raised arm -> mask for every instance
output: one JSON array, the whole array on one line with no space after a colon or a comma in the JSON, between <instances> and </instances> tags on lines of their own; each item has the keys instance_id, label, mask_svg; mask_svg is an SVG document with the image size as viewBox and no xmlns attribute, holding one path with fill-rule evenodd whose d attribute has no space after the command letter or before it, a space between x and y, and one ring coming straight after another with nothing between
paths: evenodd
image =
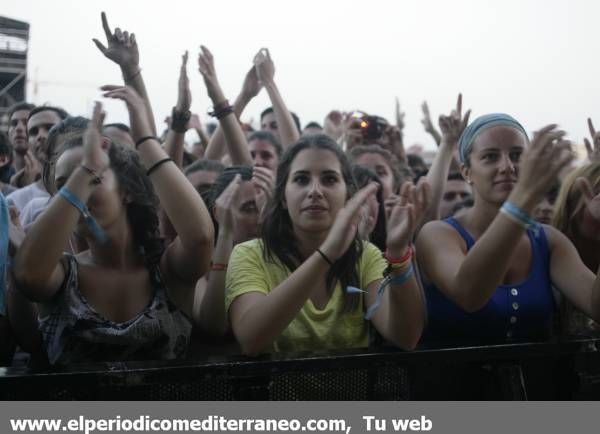
<instances>
[{"instance_id":1,"label":"raised arm","mask_svg":"<svg viewBox=\"0 0 600 434\"><path fill-rule=\"evenodd\" d=\"M185 135L191 115L190 111L191 103L191 94L187 72L187 68L188 52L186 51L182 57L182 63L179 76L178 85L178 96L176 105L173 109L168 132L164 144L164 148L169 157L173 160L178 167L182 168L184 151L184 141Z\"/></svg>"},{"instance_id":2,"label":"raised arm","mask_svg":"<svg viewBox=\"0 0 600 434\"><path fill-rule=\"evenodd\" d=\"M255 55L254 62L257 71L258 77L268 93L273 109L278 127L279 134L282 145L285 148L290 146L299 140L300 134L291 114L286 106L284 101L274 80L275 68L268 49L263 48Z\"/></svg>"},{"instance_id":3,"label":"raised arm","mask_svg":"<svg viewBox=\"0 0 600 434\"><path fill-rule=\"evenodd\" d=\"M456 107L449 116L440 116L439 120L440 128L443 134L438 150L427 175L427 180L431 187L432 191L432 198L431 205L426 215L425 222L439 219L439 210L442 197L445 189L450 166L453 161L459 138L467 125L471 111L469 110L462 117L462 95L459 94Z\"/></svg>"},{"instance_id":4,"label":"raised arm","mask_svg":"<svg viewBox=\"0 0 600 434\"><path fill-rule=\"evenodd\" d=\"M17 287L32 301L44 301L53 297L59 289L64 279L65 273L60 261L68 243L70 237L81 215L78 210L59 193L52 200L47 208L37 219L30 229L18 250L14 260L13 273ZM100 103L96 103L92 118L85 133L83 146L84 154L82 162L72 173L64 186L70 193L82 203L86 203L98 184L94 182L93 172L100 176L109 166L108 155L102 150L100 133L104 117Z\"/></svg>"},{"instance_id":5,"label":"raised arm","mask_svg":"<svg viewBox=\"0 0 600 434\"><path fill-rule=\"evenodd\" d=\"M162 206L178 235L166 249L161 259L161 269L172 299L183 309L191 313L193 290L198 279L208 270L212 254L214 230L210 216L203 201L178 167L170 162L159 141L151 136L151 129L144 102L131 87L103 86L105 97L120 99L126 102L129 113L132 132L141 161L148 170L148 175L155 189Z\"/></svg>"},{"instance_id":6,"label":"raised arm","mask_svg":"<svg viewBox=\"0 0 600 434\"><path fill-rule=\"evenodd\" d=\"M472 312L482 308L489 300L493 293L504 277L512 259L514 251L524 232L523 226L512 218L500 212L470 250L465 252L464 243L450 226L442 222L430 222L421 229L417 241L417 252L421 269L429 279L448 297L464 310ZM521 158L519 180L507 200L530 215L558 172L573 159L573 155L568 150L570 144L562 139L564 132L556 130L556 125L550 125L540 130Z\"/></svg>"},{"instance_id":7,"label":"raised arm","mask_svg":"<svg viewBox=\"0 0 600 434\"><path fill-rule=\"evenodd\" d=\"M391 271L391 276L396 277L404 276L409 278L405 282L398 284L392 284L384 291L384 299L372 318L372 322L383 337L404 349L414 349L421 336L425 321L425 304L421 289L418 284L413 272L408 269L412 266L409 259L408 265ZM430 190L428 184L422 179L416 187L410 183L405 183L402 188L400 201L394 204L387 222L387 238L386 242L388 258L405 258L416 230L419 226L430 201ZM375 282L369 286L365 301L367 309L375 302L376 292L379 282Z\"/></svg>"},{"instance_id":8,"label":"raised arm","mask_svg":"<svg viewBox=\"0 0 600 434\"><path fill-rule=\"evenodd\" d=\"M262 87L258 80L256 70L253 65L246 74L241 91L233 105L236 118L240 118L243 111L249 102L258 95ZM208 143L205 154L205 159L219 160L225 155L227 151L225 139L222 128L219 125ZM242 165L245 163L240 163L238 164Z\"/></svg>"},{"instance_id":9,"label":"raised arm","mask_svg":"<svg viewBox=\"0 0 600 434\"><path fill-rule=\"evenodd\" d=\"M217 78L213 57L210 51L206 47L202 46L198 57L199 69L214 107L214 115L219 120L219 124L223 132L229 153L234 165L252 165L253 163L246 138L237 117L234 112L235 107L230 106L228 101L225 97Z\"/></svg>"},{"instance_id":10,"label":"raised arm","mask_svg":"<svg viewBox=\"0 0 600 434\"><path fill-rule=\"evenodd\" d=\"M421 106L423 114L423 118L421 121L426 132L430 134L433 138L437 146L440 146L442 141L442 136L439 131L437 131L431 119L430 111L429 110L428 104L425 100Z\"/></svg>"},{"instance_id":11,"label":"raised arm","mask_svg":"<svg viewBox=\"0 0 600 434\"><path fill-rule=\"evenodd\" d=\"M195 303L198 307L194 314L194 321L204 331L213 336L223 336L227 330L228 324L225 308L225 285L227 265L234 246L233 241L233 211L236 205L242 176L238 174L215 201L214 214L218 224L218 234L212 260L212 268L208 275L204 293L196 290L196 297L201 299L200 303Z\"/></svg>"},{"instance_id":12,"label":"raised arm","mask_svg":"<svg viewBox=\"0 0 600 434\"><path fill-rule=\"evenodd\" d=\"M107 47L97 39L93 39L93 41L104 56L116 63L120 67L123 77L125 86L131 86L143 100L149 115L150 127L153 135L156 135L156 128L149 98L142 75L142 70L139 64L139 51L135 34L124 31L117 27L113 33L110 28L105 12L101 12L101 16L103 28L107 41Z\"/></svg>"},{"instance_id":13,"label":"raised arm","mask_svg":"<svg viewBox=\"0 0 600 434\"><path fill-rule=\"evenodd\" d=\"M584 138L584 142L586 149L589 161L594 162L600 161L600 132L595 129L592 119L588 117L587 121L589 132L590 132L591 142L588 138Z\"/></svg>"}]
</instances>

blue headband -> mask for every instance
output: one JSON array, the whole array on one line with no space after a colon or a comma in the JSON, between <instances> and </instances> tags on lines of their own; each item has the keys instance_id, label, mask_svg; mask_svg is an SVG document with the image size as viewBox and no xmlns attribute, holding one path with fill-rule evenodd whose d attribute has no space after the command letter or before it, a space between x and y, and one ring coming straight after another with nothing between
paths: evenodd
<instances>
[{"instance_id":1,"label":"blue headband","mask_svg":"<svg viewBox=\"0 0 600 434\"><path fill-rule=\"evenodd\" d=\"M511 127L523 133L528 140L528 135L523 127L519 122L509 115L501 113L493 113L481 116L476 119L466 127L459 139L458 145L460 162L465 164L470 153L471 153L474 140L481 133L487 129L496 126L506 126Z\"/></svg>"}]
</instances>

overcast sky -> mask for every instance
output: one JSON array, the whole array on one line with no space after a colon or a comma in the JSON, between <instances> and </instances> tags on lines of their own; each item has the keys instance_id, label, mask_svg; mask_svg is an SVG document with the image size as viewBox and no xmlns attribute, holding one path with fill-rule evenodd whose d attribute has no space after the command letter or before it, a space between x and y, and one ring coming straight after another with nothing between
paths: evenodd
<instances>
[{"instance_id":1,"label":"overcast sky","mask_svg":"<svg viewBox=\"0 0 600 434\"><path fill-rule=\"evenodd\" d=\"M150 1L128 0L83 1L61 0L3 0L0 14L30 23L28 95L32 102L59 104L73 114L90 114L92 101L99 98L98 85L122 82L117 66L104 58L91 41L93 37L104 39L99 13L106 10L110 25L135 32L141 52L141 64L155 113L161 121L175 103L178 70L181 53L188 48L193 59L189 63L193 100L192 110L205 116L210 104L196 66L197 47L202 43L212 50L222 86L231 101L235 98L256 50L268 46L276 66L276 80L289 108L298 113L303 124L315 120L321 122L330 109L360 109L393 120L395 95L399 97L406 116L406 143L432 144L421 125L420 103L426 98L435 117L453 107L458 91L463 93L464 106L472 108L475 116L497 110L513 114L529 132L551 122L559 123L579 143L587 132L586 118L592 115L600 129L600 112L597 101L600 94L600 32L598 3L587 0L495 0L311 1ZM260 111L270 104L264 90L248 107L241 118L257 123ZM107 101L108 121L128 121L123 105ZM37 79L37 93L32 92Z\"/></svg>"}]
</instances>

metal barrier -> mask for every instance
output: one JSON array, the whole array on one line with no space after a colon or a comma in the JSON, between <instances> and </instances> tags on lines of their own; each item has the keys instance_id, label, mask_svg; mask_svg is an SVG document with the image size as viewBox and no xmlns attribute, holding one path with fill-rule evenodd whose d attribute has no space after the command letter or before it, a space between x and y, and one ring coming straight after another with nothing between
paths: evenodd
<instances>
[{"instance_id":1,"label":"metal barrier","mask_svg":"<svg viewBox=\"0 0 600 434\"><path fill-rule=\"evenodd\" d=\"M574 338L536 343L518 343L482 346L422 348L409 352L387 348L365 351L264 355L256 358L237 356L224 358L210 357L204 359L173 362L134 362L85 365L47 372L33 372L27 369L3 368L0 374L0 398L4 400L301 400L449 400L524 399L547 400L600 399L600 339Z\"/></svg>"}]
</instances>

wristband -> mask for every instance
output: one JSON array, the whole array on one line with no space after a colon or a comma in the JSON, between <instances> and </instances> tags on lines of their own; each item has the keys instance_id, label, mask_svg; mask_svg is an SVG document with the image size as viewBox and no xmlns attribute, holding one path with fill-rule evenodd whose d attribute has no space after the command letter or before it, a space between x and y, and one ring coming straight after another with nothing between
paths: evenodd
<instances>
[{"instance_id":1,"label":"wristband","mask_svg":"<svg viewBox=\"0 0 600 434\"><path fill-rule=\"evenodd\" d=\"M505 201L499 211L506 215L522 227L526 229L531 227L537 235L541 227L540 224L533 219L531 217L528 213L518 207L510 201Z\"/></svg>"},{"instance_id":2,"label":"wristband","mask_svg":"<svg viewBox=\"0 0 600 434\"><path fill-rule=\"evenodd\" d=\"M230 114L234 113L234 107L230 105L220 109L214 108L214 110L213 111L208 113L211 117L214 117L220 120L226 116Z\"/></svg>"},{"instance_id":3,"label":"wristband","mask_svg":"<svg viewBox=\"0 0 600 434\"><path fill-rule=\"evenodd\" d=\"M160 140L158 137L154 136L145 136L136 141L135 146L136 149L143 143L148 140L155 140L159 142L160 144Z\"/></svg>"},{"instance_id":4,"label":"wristband","mask_svg":"<svg viewBox=\"0 0 600 434\"><path fill-rule=\"evenodd\" d=\"M211 271L226 271L227 269L227 265L229 264L223 263L211 263Z\"/></svg>"},{"instance_id":5,"label":"wristband","mask_svg":"<svg viewBox=\"0 0 600 434\"><path fill-rule=\"evenodd\" d=\"M398 276L393 276L389 275L384 278L381 283L377 290L377 294L375 302L368 308L365 314L365 319L370 320L381 303L383 299L385 288L389 285L399 285L405 282L412 277L413 273L413 267L411 262L409 268L405 272Z\"/></svg>"},{"instance_id":6,"label":"wristband","mask_svg":"<svg viewBox=\"0 0 600 434\"><path fill-rule=\"evenodd\" d=\"M135 78L139 75L140 75L142 70L141 68L137 68L139 69L133 74L129 77L125 77L125 75L123 75L124 81L125 83L129 82Z\"/></svg>"},{"instance_id":7,"label":"wristband","mask_svg":"<svg viewBox=\"0 0 600 434\"><path fill-rule=\"evenodd\" d=\"M408 246L408 249L406 254L400 258L396 258L389 255L389 251L387 249L385 253L384 252L384 257L390 265L391 264L402 264L406 262L412 257L413 251L411 246Z\"/></svg>"},{"instance_id":8,"label":"wristband","mask_svg":"<svg viewBox=\"0 0 600 434\"><path fill-rule=\"evenodd\" d=\"M319 249L316 249L316 253L317 251L323 259L327 262L329 266L333 266L333 262Z\"/></svg>"},{"instance_id":9,"label":"wristband","mask_svg":"<svg viewBox=\"0 0 600 434\"><path fill-rule=\"evenodd\" d=\"M85 223L89 228L97 241L103 244L108 240L104 231L98 224L94 218L91 215L85 204L78 198L66 187L62 187L58 192L59 195L77 209L82 214Z\"/></svg>"},{"instance_id":10,"label":"wristband","mask_svg":"<svg viewBox=\"0 0 600 434\"><path fill-rule=\"evenodd\" d=\"M173 107L171 121L171 128L174 132L178 133L183 134L187 131L187 125L191 117L191 110L182 111L178 111L175 106Z\"/></svg>"},{"instance_id":11,"label":"wristband","mask_svg":"<svg viewBox=\"0 0 600 434\"><path fill-rule=\"evenodd\" d=\"M167 158L160 160L153 165L147 170L146 174L148 177L163 164L172 161L170 162L174 161L172 159L167 157Z\"/></svg>"}]
</instances>

